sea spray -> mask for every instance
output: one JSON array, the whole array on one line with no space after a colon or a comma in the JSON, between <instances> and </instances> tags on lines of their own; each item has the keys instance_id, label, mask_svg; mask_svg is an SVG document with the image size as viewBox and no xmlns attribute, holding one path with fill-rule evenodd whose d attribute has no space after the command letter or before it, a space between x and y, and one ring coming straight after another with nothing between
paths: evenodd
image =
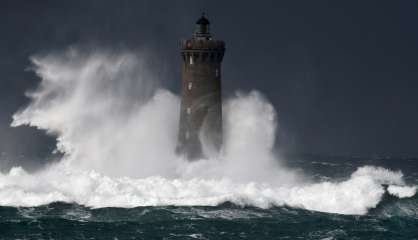
<instances>
[{"instance_id":1,"label":"sea spray","mask_svg":"<svg viewBox=\"0 0 418 240\"><path fill-rule=\"evenodd\" d=\"M57 150L65 154L62 160L35 173L28 173L20 168L14 168L9 173L0 175L0 205L15 206L35 206L56 201L75 202L92 207L126 207L167 205L190 206L200 205L213 206L228 201L240 205L250 205L263 208L286 205L319 211L347 214L364 214L379 203L386 191L382 184L389 184L390 193L402 198L415 195L415 188L405 186L402 174L381 168L368 166L360 168L347 179L337 182L326 182L313 183L305 181L299 173L283 166L273 154L273 149L277 125L277 115L272 105L258 92L240 93L226 101L224 108L225 143L220 158L206 159L190 163L177 156L174 151L177 138L179 103L178 96L157 86L156 76L147 66L146 57L141 55L100 53L82 54L74 49L65 53L33 57L34 68L41 81L39 87L29 94L31 103L13 116L13 126L27 125L36 127L57 136Z\"/></svg>"},{"instance_id":2,"label":"sea spray","mask_svg":"<svg viewBox=\"0 0 418 240\"><path fill-rule=\"evenodd\" d=\"M73 167L101 172L111 176L120 176L143 177L154 175L170 176L176 157L173 150L176 143L177 135L179 102L178 97L166 90L158 89L156 85L158 81L145 60L129 53L117 54L106 52L87 54L72 49L62 54L56 54L32 57L33 68L41 80L38 88L27 94L31 101L28 106L13 116L13 126L26 125L33 126L46 131L50 134L57 136L57 150L65 154L62 161Z\"/></svg>"}]
</instances>

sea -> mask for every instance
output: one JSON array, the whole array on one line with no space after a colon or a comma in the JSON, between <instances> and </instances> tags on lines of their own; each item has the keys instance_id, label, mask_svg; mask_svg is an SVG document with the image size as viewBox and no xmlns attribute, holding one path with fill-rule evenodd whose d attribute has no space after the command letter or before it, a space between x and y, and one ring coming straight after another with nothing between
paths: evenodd
<instances>
[{"instance_id":1,"label":"sea","mask_svg":"<svg viewBox=\"0 0 418 240\"><path fill-rule=\"evenodd\" d=\"M418 195L401 198L385 193L377 205L363 214L344 214L311 210L301 207L287 205L260 207L226 201L213 206L169 205L126 207L90 207L76 203L56 201L34 207L0 206L0 239L161 239L321 239L325 240L340 239L418 239ZM364 165L384 167L393 171L402 171L404 182L411 186L418 185L418 158L370 157L345 157L310 155L294 155L286 157L288 165L294 169L302 169L313 181L324 182L342 181L350 177L352 172Z\"/></svg>"},{"instance_id":2,"label":"sea","mask_svg":"<svg viewBox=\"0 0 418 240\"><path fill-rule=\"evenodd\" d=\"M40 81L36 89L28 92L29 102L12 116L12 127L35 127L56 139L56 150L62 156L34 171L12 159L4 166L7 157L0 155L0 239L235 239L391 239L418 239L418 158L371 156L367 157L349 156L344 157L300 154L275 154L276 133L281 131L280 112L261 91L253 90L249 92L237 91L223 98L223 147L220 155L212 155L210 147L203 144L203 150L209 159L191 162L174 153L177 143L180 106L180 96L159 85L161 71L150 69L147 54L98 50L89 53L72 47L66 50L31 56L32 69ZM23 156L23 163L33 162L33 156Z\"/></svg>"}]
</instances>

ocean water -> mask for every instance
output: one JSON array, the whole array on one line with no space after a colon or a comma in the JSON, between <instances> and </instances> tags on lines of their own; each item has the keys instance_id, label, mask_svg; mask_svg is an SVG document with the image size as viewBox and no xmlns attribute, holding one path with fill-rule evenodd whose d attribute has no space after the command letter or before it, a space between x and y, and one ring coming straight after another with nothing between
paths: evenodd
<instances>
[{"instance_id":1,"label":"ocean water","mask_svg":"<svg viewBox=\"0 0 418 240\"><path fill-rule=\"evenodd\" d=\"M39 86L27 93L30 102L13 115L12 127L35 127L56 139L57 159L32 172L0 155L0 239L329 239L418 239L418 215L417 189L418 181L418 159L381 157L361 158L357 157L279 156L274 149L276 133L280 130L280 109L276 109L260 91L238 92L223 100L223 149L219 155L206 152L211 158L193 162L186 161L175 153L178 130L179 96L159 85L159 69L153 69L146 54L120 53L109 51L86 52L71 48L71 50L32 57L32 68L40 79ZM32 156L25 156L23 162L33 162Z\"/></svg>"},{"instance_id":2,"label":"ocean water","mask_svg":"<svg viewBox=\"0 0 418 240\"><path fill-rule=\"evenodd\" d=\"M301 207L291 207L286 205L263 208L229 202L220 203L214 206L148 206L123 208L117 207L108 207L98 208L85 206L75 203L53 202L35 207L0 207L0 239L7 239L418 239L418 195L400 199L389 194L385 193L376 207L370 209L364 214L341 214L308 210ZM345 158L312 156L302 156L289 159L289 163L295 168L299 167L305 169L311 177L319 181L338 181L349 176L349 173L366 163L383 166L390 169L403 171L405 180L408 184L414 185L418 184L418 159L381 158L369 159L349 157Z\"/></svg>"}]
</instances>

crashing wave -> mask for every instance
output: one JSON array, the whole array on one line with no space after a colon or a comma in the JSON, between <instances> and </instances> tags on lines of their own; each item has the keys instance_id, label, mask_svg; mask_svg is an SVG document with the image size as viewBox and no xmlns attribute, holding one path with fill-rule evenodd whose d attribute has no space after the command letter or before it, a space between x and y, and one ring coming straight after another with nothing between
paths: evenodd
<instances>
[{"instance_id":1,"label":"crashing wave","mask_svg":"<svg viewBox=\"0 0 418 240\"><path fill-rule=\"evenodd\" d=\"M13 206L36 206L58 201L72 202L96 208L105 207L127 207L173 205L184 206L197 205L214 206L228 201L240 205L250 205L262 208L285 205L318 211L346 214L365 214L368 210L377 206L386 191L399 198L410 197L416 194L416 187L405 186L402 174L378 167L367 166L359 168L348 180L337 182L327 181L316 183L307 182L300 173L284 167L273 153L277 124L277 115L272 105L258 92L254 91L248 94L239 93L224 104L224 148L219 159L202 160L190 163L178 157L174 151L177 139L179 104L178 97L168 91L157 87L155 77L149 69L145 60L131 54L112 54L108 53L84 54L72 50L62 55L52 55L33 57L35 71L42 81L37 89L30 93L31 103L24 109L13 116L13 126L27 125L36 127L57 136L57 150L65 154L60 162L35 173L28 173L20 167L11 169L9 173L0 175L0 205ZM389 185L387 191L382 184Z\"/></svg>"},{"instance_id":2,"label":"crashing wave","mask_svg":"<svg viewBox=\"0 0 418 240\"><path fill-rule=\"evenodd\" d=\"M215 206L228 201L241 206L249 205L264 208L284 205L318 211L345 214L365 214L368 210L378 205L385 193L384 184L389 184L389 189L396 186L397 191L408 193L403 195L394 194L401 198L414 196L417 190L407 186L403 186L402 174L381 168L368 166L360 168L346 181L336 182L309 183L293 186L275 186L271 184L254 182L240 183L226 178L218 179L193 178L189 179L171 179L160 177L150 177L137 179L125 177L118 177L114 178L92 171L76 171L68 169L61 165L57 165L35 174L30 174L19 168L14 168L7 174L0 175L0 205L7 206L36 206L58 201L67 202L73 202L95 208L110 207L125 207L174 205L178 206ZM387 191L392 194L391 190Z\"/></svg>"}]
</instances>

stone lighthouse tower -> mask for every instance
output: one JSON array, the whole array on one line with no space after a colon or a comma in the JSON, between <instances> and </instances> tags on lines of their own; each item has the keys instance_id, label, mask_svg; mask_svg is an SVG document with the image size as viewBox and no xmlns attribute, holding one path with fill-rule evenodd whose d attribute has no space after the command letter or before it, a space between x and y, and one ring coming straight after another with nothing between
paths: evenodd
<instances>
[{"instance_id":1,"label":"stone lighthouse tower","mask_svg":"<svg viewBox=\"0 0 418 240\"><path fill-rule=\"evenodd\" d=\"M191 39L181 41L182 73L181 102L180 121L177 152L190 160L209 157L218 154L222 145L222 112L221 89L221 64L225 50L225 45L223 41L213 40L209 30L210 22L204 15L196 21L196 28Z\"/></svg>"}]
</instances>

